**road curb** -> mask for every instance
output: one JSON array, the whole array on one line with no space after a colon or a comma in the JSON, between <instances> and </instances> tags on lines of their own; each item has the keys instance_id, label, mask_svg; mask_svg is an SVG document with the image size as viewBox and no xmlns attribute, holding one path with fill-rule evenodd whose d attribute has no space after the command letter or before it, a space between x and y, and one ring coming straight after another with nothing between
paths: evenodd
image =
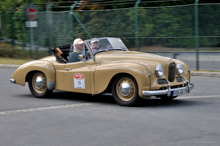
<instances>
[{"instance_id":1,"label":"road curb","mask_svg":"<svg viewBox=\"0 0 220 146\"><path fill-rule=\"evenodd\" d=\"M0 68L12 69L16 69L21 66L19 65L12 65L0 64Z\"/></svg>"},{"instance_id":2,"label":"road curb","mask_svg":"<svg viewBox=\"0 0 220 146\"><path fill-rule=\"evenodd\" d=\"M191 75L192 76L198 76L209 77L213 77L220 78L220 73L208 72L193 72L192 70Z\"/></svg>"},{"instance_id":3,"label":"road curb","mask_svg":"<svg viewBox=\"0 0 220 146\"><path fill-rule=\"evenodd\" d=\"M198 76L209 77L213 77L220 78L220 73L210 72L196 72L192 71L191 74L191 76ZM16 69L21 66L19 65L10 65L0 64L0 68L12 69Z\"/></svg>"}]
</instances>

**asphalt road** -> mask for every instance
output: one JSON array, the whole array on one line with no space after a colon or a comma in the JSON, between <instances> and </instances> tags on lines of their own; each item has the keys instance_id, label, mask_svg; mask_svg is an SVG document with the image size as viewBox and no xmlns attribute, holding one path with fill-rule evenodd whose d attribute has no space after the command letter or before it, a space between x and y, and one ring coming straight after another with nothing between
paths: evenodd
<instances>
[{"instance_id":1,"label":"asphalt road","mask_svg":"<svg viewBox=\"0 0 220 146\"><path fill-rule=\"evenodd\" d=\"M31 94L27 86L22 86L9 83L10 76L15 69L0 69L0 146L79 146L156 146L219 146L220 142L220 119L219 115L220 109L219 105L220 103L220 78L192 77L192 81L195 85L195 89L189 94L181 96L173 101L165 102L155 98L144 100L138 107L124 107L117 105L110 95L93 96L57 91L53 93L52 97L45 99L34 98Z\"/></svg>"}]
</instances>

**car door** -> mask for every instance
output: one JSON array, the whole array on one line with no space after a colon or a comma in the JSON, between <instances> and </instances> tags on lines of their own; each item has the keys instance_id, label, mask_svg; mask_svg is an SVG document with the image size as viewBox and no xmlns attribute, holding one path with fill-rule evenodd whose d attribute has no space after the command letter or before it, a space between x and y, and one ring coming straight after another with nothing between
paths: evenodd
<instances>
[{"instance_id":1,"label":"car door","mask_svg":"<svg viewBox=\"0 0 220 146\"><path fill-rule=\"evenodd\" d=\"M91 93L92 95L92 91L95 89L91 89L94 85L93 77L94 71L94 67L95 67L93 59L89 59L91 60L82 61L71 63L66 63L63 71L64 75L64 79L63 82L65 91L75 92L82 93Z\"/></svg>"}]
</instances>

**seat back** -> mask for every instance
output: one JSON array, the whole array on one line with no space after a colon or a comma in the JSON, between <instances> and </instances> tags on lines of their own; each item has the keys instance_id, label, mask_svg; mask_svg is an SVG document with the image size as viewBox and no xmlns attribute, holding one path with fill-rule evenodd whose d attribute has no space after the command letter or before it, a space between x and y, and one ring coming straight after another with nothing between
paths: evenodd
<instances>
[{"instance_id":1,"label":"seat back","mask_svg":"<svg viewBox=\"0 0 220 146\"><path fill-rule=\"evenodd\" d=\"M59 47L54 47L52 50L52 52L56 58L56 61L60 63L67 63L68 62L66 58L65 57L65 56L62 51L61 51Z\"/></svg>"}]
</instances>

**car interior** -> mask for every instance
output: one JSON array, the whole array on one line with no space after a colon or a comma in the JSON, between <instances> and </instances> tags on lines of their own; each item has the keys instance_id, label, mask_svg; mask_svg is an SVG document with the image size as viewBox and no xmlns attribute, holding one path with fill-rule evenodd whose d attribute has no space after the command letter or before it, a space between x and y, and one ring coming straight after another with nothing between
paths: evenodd
<instances>
[{"instance_id":1,"label":"car interior","mask_svg":"<svg viewBox=\"0 0 220 146\"><path fill-rule=\"evenodd\" d=\"M66 44L68 45L58 46L54 47L52 50L53 53L56 58L56 61L60 63L68 63L68 58L71 44Z\"/></svg>"},{"instance_id":2,"label":"car interior","mask_svg":"<svg viewBox=\"0 0 220 146\"><path fill-rule=\"evenodd\" d=\"M70 48L71 44L66 44L68 45L58 46L54 47L52 50L53 55L56 57L56 61L60 63L68 63L68 57L70 52ZM86 59L90 58L88 56L90 55L87 53L89 53L88 49L85 45L85 51L87 52L85 56L86 56Z\"/></svg>"}]
</instances>

